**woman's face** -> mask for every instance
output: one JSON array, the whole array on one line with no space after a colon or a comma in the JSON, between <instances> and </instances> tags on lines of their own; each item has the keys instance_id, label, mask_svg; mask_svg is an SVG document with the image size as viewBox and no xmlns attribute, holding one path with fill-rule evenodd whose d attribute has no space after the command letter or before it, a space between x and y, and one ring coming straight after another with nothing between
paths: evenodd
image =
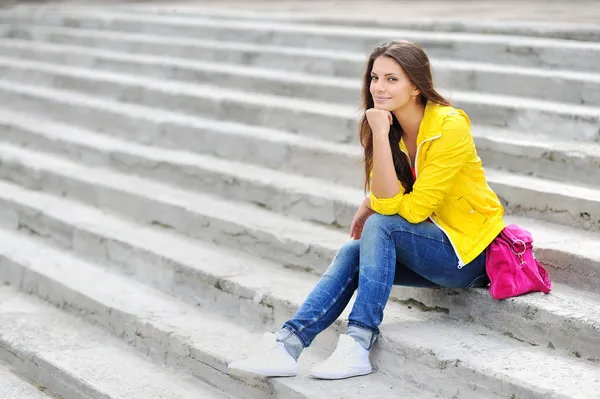
<instances>
[{"instance_id":1,"label":"woman's face","mask_svg":"<svg viewBox=\"0 0 600 399\"><path fill-rule=\"evenodd\" d=\"M410 81L400 66L394 59L386 56L381 56L375 59L371 75L370 92L374 101L375 108L389 111L391 112L404 107L415 100L414 94L418 96L419 92L415 85Z\"/></svg>"}]
</instances>

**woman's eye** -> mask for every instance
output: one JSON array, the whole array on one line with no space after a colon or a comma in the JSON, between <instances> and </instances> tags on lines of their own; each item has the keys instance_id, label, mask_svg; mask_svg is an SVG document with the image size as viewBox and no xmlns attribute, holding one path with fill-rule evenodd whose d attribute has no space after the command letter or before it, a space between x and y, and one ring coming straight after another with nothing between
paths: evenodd
<instances>
[{"instance_id":1,"label":"woman's eye","mask_svg":"<svg viewBox=\"0 0 600 399\"><path fill-rule=\"evenodd\" d=\"M392 81L397 81L397 78L393 77L391 77L387 80Z\"/></svg>"},{"instance_id":2,"label":"woman's eye","mask_svg":"<svg viewBox=\"0 0 600 399\"><path fill-rule=\"evenodd\" d=\"M371 81L377 80L377 77L375 76L371 76Z\"/></svg>"}]
</instances>

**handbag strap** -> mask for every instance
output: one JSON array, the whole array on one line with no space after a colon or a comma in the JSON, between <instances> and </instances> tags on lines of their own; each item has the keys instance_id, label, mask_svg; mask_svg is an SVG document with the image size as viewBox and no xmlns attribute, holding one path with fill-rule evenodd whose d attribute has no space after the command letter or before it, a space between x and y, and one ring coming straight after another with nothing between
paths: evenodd
<instances>
[{"instance_id":1,"label":"handbag strap","mask_svg":"<svg viewBox=\"0 0 600 399\"><path fill-rule=\"evenodd\" d=\"M505 229L502 233L505 237L504 237L508 242L512 253L518 257L520 261L520 267L531 281L536 285L536 289L546 294L550 293L550 288L539 276L534 273L532 269L533 265L529 265L527 262L523 261L522 255L526 252L527 248L527 243L520 239L515 236L509 229ZM536 262L535 266L540 267Z\"/></svg>"},{"instance_id":2,"label":"handbag strap","mask_svg":"<svg viewBox=\"0 0 600 399\"><path fill-rule=\"evenodd\" d=\"M504 237L504 238L508 240L512 243L516 242L520 242L527 243L522 239L521 239L514 235L514 234L511 229L507 227L501 233ZM524 232L528 236L528 241L532 240L531 239L531 236L529 232L515 225L511 225L510 227L514 227L518 228Z\"/></svg>"},{"instance_id":3,"label":"handbag strap","mask_svg":"<svg viewBox=\"0 0 600 399\"><path fill-rule=\"evenodd\" d=\"M536 289L544 293L544 294L548 294L550 291L550 287L537 275L531 270L531 266L529 265L525 262L525 266L524 268L521 264L521 268L532 282L536 285Z\"/></svg>"}]
</instances>

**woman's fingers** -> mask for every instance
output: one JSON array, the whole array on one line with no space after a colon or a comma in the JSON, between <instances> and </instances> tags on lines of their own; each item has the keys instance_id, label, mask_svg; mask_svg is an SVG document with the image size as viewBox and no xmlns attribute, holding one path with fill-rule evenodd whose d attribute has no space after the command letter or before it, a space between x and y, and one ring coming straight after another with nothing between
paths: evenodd
<instances>
[{"instance_id":1,"label":"woman's fingers","mask_svg":"<svg viewBox=\"0 0 600 399\"><path fill-rule=\"evenodd\" d=\"M351 238L356 239L359 237L360 231L360 227L356 224L355 223L351 229L351 235L350 233Z\"/></svg>"},{"instance_id":2,"label":"woman's fingers","mask_svg":"<svg viewBox=\"0 0 600 399\"><path fill-rule=\"evenodd\" d=\"M351 228L351 232L350 234L351 238L358 240L361 237L364 224L359 222L353 221Z\"/></svg>"}]
</instances>

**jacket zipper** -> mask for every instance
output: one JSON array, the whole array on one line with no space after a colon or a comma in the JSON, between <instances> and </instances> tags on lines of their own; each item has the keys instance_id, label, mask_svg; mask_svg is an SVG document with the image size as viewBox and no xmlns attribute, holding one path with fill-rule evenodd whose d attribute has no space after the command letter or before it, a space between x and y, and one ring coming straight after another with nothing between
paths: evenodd
<instances>
[{"instance_id":1,"label":"jacket zipper","mask_svg":"<svg viewBox=\"0 0 600 399\"><path fill-rule=\"evenodd\" d=\"M466 265L459 254L455 246L447 232L432 218L428 216L428 219L438 227L445 234L449 241L459 261L457 267L460 271ZM418 179L418 163L419 151L422 145L426 142L434 140L441 137L441 134L439 135L423 141L418 146L415 158L415 174ZM410 162L410 156L409 159Z\"/></svg>"}]
</instances>

